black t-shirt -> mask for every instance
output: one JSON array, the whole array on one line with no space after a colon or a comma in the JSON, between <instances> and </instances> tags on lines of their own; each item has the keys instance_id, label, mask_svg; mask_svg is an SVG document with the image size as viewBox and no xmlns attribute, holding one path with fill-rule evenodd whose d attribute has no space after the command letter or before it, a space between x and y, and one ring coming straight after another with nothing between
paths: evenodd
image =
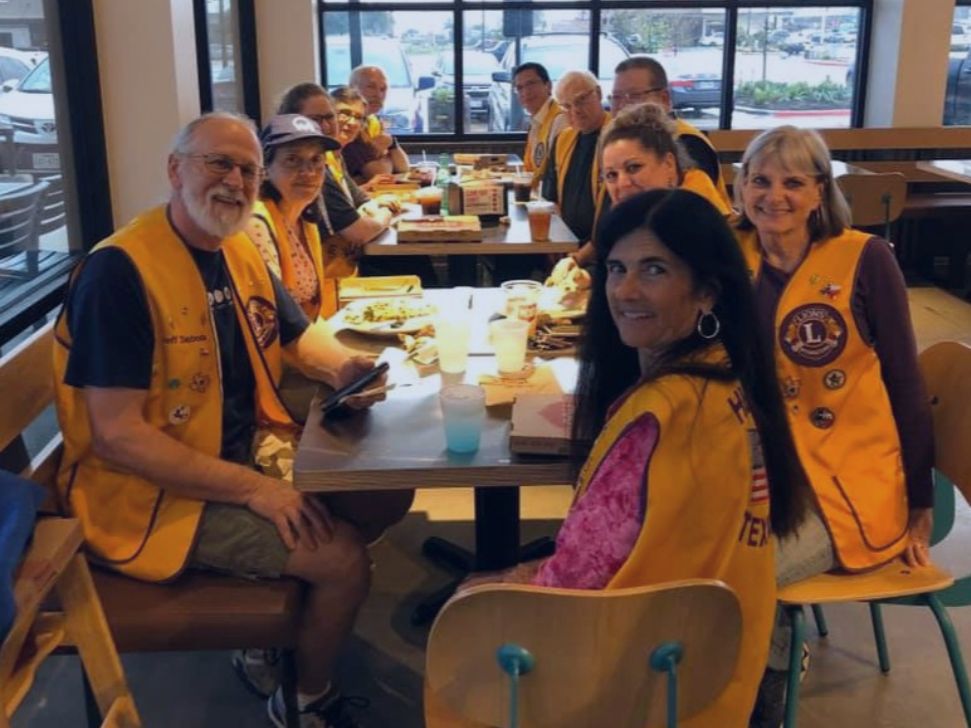
<instances>
[{"instance_id":1,"label":"black t-shirt","mask_svg":"<svg viewBox=\"0 0 971 728\"><path fill-rule=\"evenodd\" d=\"M558 199L556 179L563 171L556 169L555 147L562 137L557 137L550 150L551 162L548 166L542 192L545 198L558 202L562 219L580 241L590 240L595 214L595 203L591 186L591 172L595 157L600 130L579 134L566 174L564 185L564 199Z\"/></svg>"},{"instance_id":2,"label":"black t-shirt","mask_svg":"<svg viewBox=\"0 0 971 728\"><path fill-rule=\"evenodd\" d=\"M678 137L678 141L681 143L688 155L699 169L705 172L717 187L720 170L720 165L717 152L702 139L692 135L683 135Z\"/></svg>"},{"instance_id":3,"label":"black t-shirt","mask_svg":"<svg viewBox=\"0 0 971 728\"><path fill-rule=\"evenodd\" d=\"M154 345L154 334L146 295L136 268L130 258L119 248L107 248L88 256L65 305L72 342L65 377L65 383L78 388L86 387L149 389ZM220 352L223 392L223 405L221 459L244 463L249 462L252 437L255 429L255 378L232 301L232 288L221 251L209 252L187 246L198 268L208 293ZM300 336L310 322L276 277L271 275L277 306L281 343L285 346Z\"/></svg>"},{"instance_id":4,"label":"black t-shirt","mask_svg":"<svg viewBox=\"0 0 971 728\"><path fill-rule=\"evenodd\" d=\"M357 221L360 217L354 200L350 199L340 184L328 168L325 173L325 180L323 190L323 201L326 213L320 226L322 236L335 235ZM354 190L360 190L355 183L348 177L344 177L353 198Z\"/></svg>"}]
</instances>

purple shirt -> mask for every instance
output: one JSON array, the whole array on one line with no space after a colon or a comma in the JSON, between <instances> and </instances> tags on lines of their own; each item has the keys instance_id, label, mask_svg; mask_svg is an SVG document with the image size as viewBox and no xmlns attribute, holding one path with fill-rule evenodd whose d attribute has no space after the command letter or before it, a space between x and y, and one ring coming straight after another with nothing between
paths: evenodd
<instances>
[{"instance_id":1,"label":"purple shirt","mask_svg":"<svg viewBox=\"0 0 971 728\"><path fill-rule=\"evenodd\" d=\"M910 508L933 507L932 471L934 451L933 433L930 408L918 366L916 344L912 327L904 279L888 243L875 235L867 241L861 256L854 281L851 308L856 324L864 341L875 349L881 368L882 378L888 394L901 445ZM776 345L775 324L776 310L783 291L792 275L769 265L763 260L760 274L755 284L759 324L764 340Z\"/></svg>"}]
</instances>

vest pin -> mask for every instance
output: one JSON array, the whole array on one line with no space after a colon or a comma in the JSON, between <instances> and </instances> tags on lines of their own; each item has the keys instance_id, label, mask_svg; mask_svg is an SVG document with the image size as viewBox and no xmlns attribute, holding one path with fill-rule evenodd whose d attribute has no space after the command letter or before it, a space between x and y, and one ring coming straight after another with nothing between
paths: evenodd
<instances>
[{"instance_id":1,"label":"vest pin","mask_svg":"<svg viewBox=\"0 0 971 728\"><path fill-rule=\"evenodd\" d=\"M830 282L821 288L819 292L824 295L830 298L831 300L836 298L842 288L840 285Z\"/></svg>"},{"instance_id":2,"label":"vest pin","mask_svg":"<svg viewBox=\"0 0 971 728\"><path fill-rule=\"evenodd\" d=\"M824 407L816 407L810 414L810 420L812 425L820 429L827 429L831 427L835 420L835 414L831 409Z\"/></svg>"},{"instance_id":3,"label":"vest pin","mask_svg":"<svg viewBox=\"0 0 971 728\"><path fill-rule=\"evenodd\" d=\"M191 412L191 408L187 405L183 404L177 406L170 411L168 417L169 422L174 425L180 425L185 423L189 419Z\"/></svg>"}]
</instances>

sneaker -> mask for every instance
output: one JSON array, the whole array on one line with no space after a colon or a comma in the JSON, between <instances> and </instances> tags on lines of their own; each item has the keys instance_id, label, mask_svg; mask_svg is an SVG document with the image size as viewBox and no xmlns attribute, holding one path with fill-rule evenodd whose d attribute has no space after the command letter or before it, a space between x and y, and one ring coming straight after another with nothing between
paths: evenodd
<instances>
[{"instance_id":1,"label":"sneaker","mask_svg":"<svg viewBox=\"0 0 971 728\"><path fill-rule=\"evenodd\" d=\"M811 655L809 647L807 643L803 641L800 665L800 673L799 680L801 684L804 681L809 669L811 659Z\"/></svg>"},{"instance_id":2,"label":"sneaker","mask_svg":"<svg viewBox=\"0 0 971 728\"><path fill-rule=\"evenodd\" d=\"M281 651L277 649L244 649L234 651L232 658L233 668L244 684L250 691L263 698L267 698L278 690L280 682L280 669Z\"/></svg>"},{"instance_id":3,"label":"sneaker","mask_svg":"<svg viewBox=\"0 0 971 728\"><path fill-rule=\"evenodd\" d=\"M298 712L299 728L362 728L361 724L350 714L350 708L359 709L366 708L369 704L368 700L359 696L343 696L336 690L331 690L325 695ZM287 728L285 707L283 701L282 690L277 689L267 701L268 717L277 728Z\"/></svg>"}]
</instances>

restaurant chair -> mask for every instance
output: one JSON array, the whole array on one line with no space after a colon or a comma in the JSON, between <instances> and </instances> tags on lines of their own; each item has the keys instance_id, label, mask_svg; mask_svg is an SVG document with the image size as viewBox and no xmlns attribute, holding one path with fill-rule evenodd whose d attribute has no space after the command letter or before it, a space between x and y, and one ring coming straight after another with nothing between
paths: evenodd
<instances>
[{"instance_id":1,"label":"restaurant chair","mask_svg":"<svg viewBox=\"0 0 971 728\"><path fill-rule=\"evenodd\" d=\"M889 243L891 240L891 225L900 218L903 212L907 196L907 185L905 176L899 172L885 173L845 174L835 179L845 196L850 207L853 227L862 227L883 226L883 236Z\"/></svg>"},{"instance_id":2,"label":"restaurant chair","mask_svg":"<svg viewBox=\"0 0 971 728\"><path fill-rule=\"evenodd\" d=\"M40 206L49 186L46 181L40 181L15 190L9 194L0 195L0 261L22 252L26 258L27 264L24 271L0 268L0 273L17 275L23 273L29 276L36 274L39 243L39 230L38 226Z\"/></svg>"},{"instance_id":3,"label":"restaurant chair","mask_svg":"<svg viewBox=\"0 0 971 728\"><path fill-rule=\"evenodd\" d=\"M93 567L91 574L117 652L200 651L246 648L276 648L282 651L282 678L288 705L288 725L298 726L295 705L296 677L293 652L303 597L303 583L292 579L254 580L189 570L170 583L149 583L129 578L116 572ZM0 410L0 453L18 452L22 461L26 456L22 433L53 403L53 324L48 324L0 359L0 397L5 404ZM62 435L57 431L45 439L34 457L7 467L48 488L52 509L58 509L55 479L62 448ZM85 679L84 685L90 708L92 695L100 705L99 685ZM101 718L92 710L88 715L88 727L100 725ZM225 670L232 669L227 656ZM80 527L76 539L80 545Z\"/></svg>"},{"instance_id":4,"label":"restaurant chair","mask_svg":"<svg viewBox=\"0 0 971 728\"><path fill-rule=\"evenodd\" d=\"M568 726L572 728L646 728L674 725L708 707L723 691L735 669L741 638L741 612L737 596L724 583L714 580L694 579L650 586L612 590L571 590L498 583L471 587L451 600L436 619L429 637L426 656L425 717L427 728Z\"/></svg>"},{"instance_id":5,"label":"restaurant chair","mask_svg":"<svg viewBox=\"0 0 971 728\"><path fill-rule=\"evenodd\" d=\"M32 685L40 664L56 649L68 646L77 650L96 706L98 725L139 728L141 723L85 559L81 551L83 538L79 522L75 519L47 518L36 523L32 539L14 579L14 602L17 609L14 621L0 648L0 727L5 728ZM47 602L51 595L56 595L57 607L50 609Z\"/></svg>"},{"instance_id":6,"label":"restaurant chair","mask_svg":"<svg viewBox=\"0 0 971 728\"><path fill-rule=\"evenodd\" d=\"M52 175L42 178L49 185L45 195L42 200L38 214L38 234L43 235L63 227L66 223L63 179L61 175Z\"/></svg>"},{"instance_id":7,"label":"restaurant chair","mask_svg":"<svg viewBox=\"0 0 971 728\"><path fill-rule=\"evenodd\" d=\"M799 694L799 664L806 632L802 605L856 601L867 602L869 606L880 667L884 673L890 672L890 664L880 604L928 607L934 615L942 634L961 701L966 724L971 728L971 691L958 639L946 607L971 605L971 573L956 580L949 574L936 566L910 568L899 558L881 567L859 574L827 573L781 588L779 600L793 627L785 724L786 728L796 726ZM955 488L971 503L971 407L971 348L959 342L947 341L933 345L919 355L919 364L931 404L935 443L935 488L933 545L944 539L953 527L955 512ZM826 636L825 623L821 623L820 634Z\"/></svg>"}]
</instances>

